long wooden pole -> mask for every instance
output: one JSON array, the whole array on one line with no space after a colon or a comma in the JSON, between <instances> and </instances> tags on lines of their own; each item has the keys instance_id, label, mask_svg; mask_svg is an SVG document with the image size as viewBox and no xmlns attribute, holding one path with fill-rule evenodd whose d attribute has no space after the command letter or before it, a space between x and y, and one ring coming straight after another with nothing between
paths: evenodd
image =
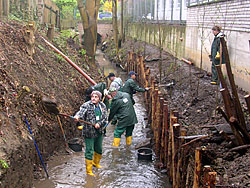
<instances>
[{"instance_id":1,"label":"long wooden pole","mask_svg":"<svg viewBox=\"0 0 250 188\"><path fill-rule=\"evenodd\" d=\"M224 37L220 38L223 54L223 55L225 59L226 66L227 72L231 87L233 96L234 96L233 98L237 114L238 119L242 128L246 130L246 124L244 116L239 99L234 78L232 71L230 62L229 55L226 43Z\"/></svg>"}]
</instances>

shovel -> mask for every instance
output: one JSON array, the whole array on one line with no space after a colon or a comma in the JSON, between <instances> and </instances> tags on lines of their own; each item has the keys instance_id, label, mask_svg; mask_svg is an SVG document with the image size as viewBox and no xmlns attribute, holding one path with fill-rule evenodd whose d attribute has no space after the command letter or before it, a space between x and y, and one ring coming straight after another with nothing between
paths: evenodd
<instances>
[{"instance_id":1,"label":"shovel","mask_svg":"<svg viewBox=\"0 0 250 188\"><path fill-rule=\"evenodd\" d=\"M72 119L77 120L72 116L64 113L60 113L57 107L56 100L54 99L52 99L45 97L42 98L42 103L44 107L47 112L52 114L59 115L71 118ZM89 122L79 119L76 121L82 122L89 125L95 126L95 125Z\"/></svg>"}]
</instances>

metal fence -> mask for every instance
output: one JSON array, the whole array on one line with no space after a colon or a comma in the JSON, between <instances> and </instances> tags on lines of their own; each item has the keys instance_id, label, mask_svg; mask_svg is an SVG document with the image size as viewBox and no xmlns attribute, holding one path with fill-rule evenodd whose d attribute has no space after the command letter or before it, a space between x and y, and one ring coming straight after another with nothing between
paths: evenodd
<instances>
[{"instance_id":1,"label":"metal fence","mask_svg":"<svg viewBox=\"0 0 250 188\"><path fill-rule=\"evenodd\" d=\"M132 21L143 21L145 20L154 22L155 21L165 22L176 23L185 23L186 19L187 11L187 7L201 5L207 3L211 3L220 1L224 1L222 0L124 0L124 14L126 18ZM118 15L119 13L122 10L118 10Z\"/></svg>"}]
</instances>

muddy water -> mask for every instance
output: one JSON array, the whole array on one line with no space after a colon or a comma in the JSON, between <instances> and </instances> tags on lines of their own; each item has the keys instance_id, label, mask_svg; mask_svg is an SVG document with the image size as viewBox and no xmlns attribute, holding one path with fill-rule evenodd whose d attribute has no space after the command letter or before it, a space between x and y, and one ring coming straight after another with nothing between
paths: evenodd
<instances>
[{"instance_id":1,"label":"muddy water","mask_svg":"<svg viewBox=\"0 0 250 188\"><path fill-rule=\"evenodd\" d=\"M141 143L146 137L145 130L147 122L144 120L146 116L146 111L143 102L143 96L140 94L136 94L135 99L136 103L135 108L138 120L138 124L135 127L133 134L132 144L130 147L126 147L124 135L122 136L120 146L119 148L112 147L114 127L109 125L107 129L107 137L104 138L103 143L103 157L100 164L104 166L104 168L100 169L93 168L93 171L96 175L96 177L87 176L85 171L84 152L76 153L69 155L65 155L53 157L51 161L48 162L48 169L50 177L49 179L43 179L35 182L34 187L37 188L78 188L82 187L91 188L98 188L100 187L105 188L122 187L126 188L133 187L142 187L146 188L155 187L171 187L166 176L166 175L160 173L156 166L156 161L151 162L137 161L137 152L135 148L136 144ZM102 53L98 51L97 59L101 66L104 67L104 72L106 76L110 72L114 72L125 80L126 74L118 71L111 63L104 58Z\"/></svg>"}]
</instances>

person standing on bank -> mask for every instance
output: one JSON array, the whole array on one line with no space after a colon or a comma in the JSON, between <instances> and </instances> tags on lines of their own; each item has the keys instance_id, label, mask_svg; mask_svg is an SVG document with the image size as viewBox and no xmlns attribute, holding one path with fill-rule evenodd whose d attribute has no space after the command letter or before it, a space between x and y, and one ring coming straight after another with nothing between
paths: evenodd
<instances>
[{"instance_id":1,"label":"person standing on bank","mask_svg":"<svg viewBox=\"0 0 250 188\"><path fill-rule=\"evenodd\" d=\"M114 132L114 135L113 146L118 147L120 143L121 135L125 132L127 133L125 134L126 140L126 145L130 147L132 140L132 134L134 127L134 125L138 122L134 108L131 99L130 95L127 93L119 91L117 91L117 88L113 87L109 89L110 94L112 98L110 110L110 113L108 119L109 123L114 117L115 116L118 120L118 122Z\"/></svg>"},{"instance_id":2,"label":"person standing on bank","mask_svg":"<svg viewBox=\"0 0 250 188\"><path fill-rule=\"evenodd\" d=\"M122 91L128 93L130 96L133 104L134 106L135 102L133 98L133 94L135 94L137 92L144 92L149 90L149 88L141 88L137 85L135 81L136 75L136 73L134 71L130 71L128 75L129 75L129 78L125 83L122 89Z\"/></svg>"},{"instance_id":3,"label":"person standing on bank","mask_svg":"<svg viewBox=\"0 0 250 188\"><path fill-rule=\"evenodd\" d=\"M101 103L102 95L99 91L93 91L91 94L91 100L87 102L86 102L81 106L79 111L75 114L74 118L75 118L77 122L79 119L82 119L93 124L94 125L91 125L83 124L82 133L85 138L85 154L86 172L88 175L95 176L92 171L92 166L95 166L97 168L102 168L102 167L99 163L101 159L102 155L102 150L103 132L102 130L105 125L107 122L107 110L105 105L102 101Z\"/></svg>"},{"instance_id":4,"label":"person standing on bank","mask_svg":"<svg viewBox=\"0 0 250 188\"><path fill-rule=\"evenodd\" d=\"M115 77L115 74L111 72L111 74L110 72L108 76L107 76L111 82L110 87L110 88L114 87L117 88L117 91L121 91L122 87L122 82L121 78L117 77Z\"/></svg>"},{"instance_id":5,"label":"person standing on bank","mask_svg":"<svg viewBox=\"0 0 250 188\"><path fill-rule=\"evenodd\" d=\"M217 26L214 26L212 29L212 31L215 37L214 38L211 48L211 52L210 59L212 62L211 70L212 74L212 78L210 83L213 85L219 84L218 83L218 76L217 71L215 65L219 65L220 63L220 56L221 58L220 49L220 38L223 37L224 37L224 35L221 31L221 27ZM222 55L222 64L226 63L225 62L223 54Z\"/></svg>"}]
</instances>

